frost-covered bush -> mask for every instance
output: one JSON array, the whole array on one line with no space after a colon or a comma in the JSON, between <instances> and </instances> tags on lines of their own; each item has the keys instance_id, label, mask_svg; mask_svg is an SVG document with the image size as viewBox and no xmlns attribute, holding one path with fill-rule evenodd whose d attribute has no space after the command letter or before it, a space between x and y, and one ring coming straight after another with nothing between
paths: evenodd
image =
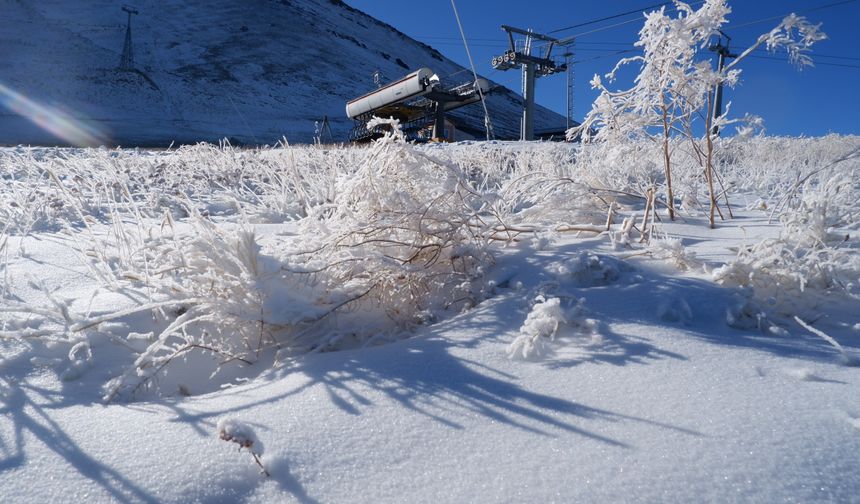
<instances>
[{"instance_id":1,"label":"frost-covered bush","mask_svg":"<svg viewBox=\"0 0 860 504\"><path fill-rule=\"evenodd\" d=\"M355 171L338 179L332 204L313 209L310 216L299 223L302 238L270 243L266 254L249 231L224 229L197 215L191 233L165 232L146 243L146 252L137 258L137 270L150 272L132 279L158 292L158 299L173 299L183 311L137 358L132 368L109 384L108 398L127 389L133 391L189 350L209 351L222 360L252 364L274 355L278 360L306 352L333 350L396 337L427 319L427 313L474 305L479 294L474 285L491 261L476 213L475 195L458 168L437 162L391 136L377 143L367 158Z\"/></svg>"},{"instance_id":2,"label":"frost-covered bush","mask_svg":"<svg viewBox=\"0 0 860 504\"><path fill-rule=\"evenodd\" d=\"M209 390L237 375L236 367L262 368L302 353L348 348L398 338L447 310L457 311L474 305L485 295L481 277L493 261L487 245L501 223L488 207L488 200L467 173L453 163L442 161L403 142L392 133L369 149L355 149L356 167L328 172L334 179L325 185L326 197L306 200L301 209L307 215L296 224L301 236L272 235L261 245L240 214L229 223L207 211L202 194L177 196L171 208L137 199L133 190L120 206L117 193L106 193L105 201L112 210L100 221L87 222L86 238L77 240L78 251L105 289L139 300L132 306L94 317L71 312L63 301L42 308L11 302L4 312L42 313L41 332L51 324L57 341L71 346L82 337L95 337L104 325L140 313L153 312L153 332L142 338L129 334L114 336L116 342L129 350L129 367L106 385L105 398L128 397L150 388L167 393L188 390L188 382L196 383L195 392ZM197 165L221 152L200 145L190 154L183 152L180 165ZM229 149L217 173L241 181L243 176L230 174L227 165L245 159L242 154ZM222 374L206 386L199 375ZM68 219L65 226L71 230L76 224ZM199 355L212 357L206 365Z\"/></svg>"},{"instance_id":3,"label":"frost-covered bush","mask_svg":"<svg viewBox=\"0 0 860 504\"><path fill-rule=\"evenodd\" d=\"M725 311L725 322L731 327L738 329L746 330L755 329L768 334L777 335L786 335L787 331L772 323L766 311L754 298L754 291L748 287L741 287L733 294L732 298Z\"/></svg>"},{"instance_id":4,"label":"frost-covered bush","mask_svg":"<svg viewBox=\"0 0 860 504\"><path fill-rule=\"evenodd\" d=\"M312 208L331 201L336 175L353 170L365 154L365 150L309 147L293 148L286 145L278 148L247 150L235 148L226 143L219 146L202 144L161 152L96 149L81 150L37 149L5 149L0 152L0 176L4 182L0 188L0 228L23 234L32 229L55 229L60 223L77 228L90 224L112 222L112 215L133 209L143 216L162 216L166 210L176 218L185 218L188 205L206 215L228 217L242 216L256 222L275 222L300 218Z\"/></svg>"},{"instance_id":5,"label":"frost-covered bush","mask_svg":"<svg viewBox=\"0 0 860 504\"><path fill-rule=\"evenodd\" d=\"M785 203L780 215L781 232L778 238L766 239L740 250L737 260L713 272L715 280L724 285L752 287L757 298L786 315L814 309L829 296L839 294L857 297L860 293L860 256L855 234L860 226L860 203L857 198L860 185L856 169L847 169L843 166L839 169L823 169L808 178L784 198Z\"/></svg>"},{"instance_id":6,"label":"frost-covered bush","mask_svg":"<svg viewBox=\"0 0 860 504\"><path fill-rule=\"evenodd\" d=\"M342 338L365 339L368 334L390 333L392 327L402 330L423 322L428 311L473 306L480 298L477 282L493 261L486 244L495 222L493 216L485 213L485 198L470 183L466 174L455 165L443 162L400 141L392 134L376 143L361 166L348 177L339 179L330 215L317 214L300 222L305 238L299 244L312 252L294 254L287 266L294 271L315 271L315 281L328 292L341 291L340 297L351 300L353 315L360 323L351 323L351 329L334 331L339 342Z\"/></svg>"},{"instance_id":7,"label":"frost-covered bush","mask_svg":"<svg viewBox=\"0 0 860 504\"><path fill-rule=\"evenodd\" d=\"M483 280L498 247L525 241L547 249L565 231L603 236L620 248L640 248L642 196L660 181L660 147L649 141L622 146L490 143L477 145L413 146L391 136L365 148L288 147L251 150L202 145L162 152L20 149L0 149L0 164L6 183L0 186L0 253L7 258L19 253L18 237L34 230L56 232L66 241L117 305L97 303L101 311L90 315L86 300L65 300L37 278L30 282L38 302L17 299L7 279L0 302L0 337L33 342L33 365L53 368L64 380L111 378L104 397L134 397L149 390L165 394L206 392L238 377L249 377L301 354L370 345L407 336L418 326L474 306L493 291ZM722 141L718 162L727 184L748 189L766 210L779 216L785 230L779 240L743 248L740 260L720 272L719 280L728 286L751 285L754 289L753 307L738 305L736 320L791 303L807 306L833 292L856 293L856 158L860 137L830 137L819 139L748 138ZM558 282L577 287L605 285L624 277L625 264L606 256L589 253L562 258L554 271ZM545 293L545 299L560 298L561 318L547 304L525 329L513 354L533 354L554 336L539 329L537 320L558 320L555 339L591 330L582 312L573 314L561 291ZM700 166L682 142L674 145L676 194L688 194L692 207L707 194L697 181ZM698 262L677 241L657 239L644 251L692 270ZM660 317L684 322L685 308L667 305Z\"/></svg>"},{"instance_id":8,"label":"frost-covered bush","mask_svg":"<svg viewBox=\"0 0 860 504\"><path fill-rule=\"evenodd\" d=\"M595 75L590 84L600 93L580 125L568 131L568 139L580 138L587 142L592 140L618 146L642 139L650 139L660 144L662 173L666 204L670 218L674 219L675 197L673 187L673 137L688 140L697 161L702 170L703 181L708 190L710 227L714 227L718 201L717 185L723 185L714 166L715 130L739 121L727 119L730 103L719 117L711 117L713 90L716 86L735 86L740 76L739 63L762 45L772 52L785 49L790 61L800 67L813 64L808 54L812 45L827 37L820 30L820 25L813 25L804 18L791 14L770 31L760 36L750 47L734 56L730 63L716 68L700 54L711 46L713 37L722 36L721 29L731 11L726 0L706 0L695 5L674 0L674 16L668 14L665 5L647 14L635 45L642 48L642 54L623 58L603 77ZM615 81L620 71L626 66L634 66L639 71L628 88L610 90L607 85ZM700 138L694 131L696 119L704 117L704 136ZM745 119L747 131L760 122L756 119Z\"/></svg>"},{"instance_id":9,"label":"frost-covered bush","mask_svg":"<svg viewBox=\"0 0 860 504\"><path fill-rule=\"evenodd\" d=\"M609 256L600 255L588 252L582 252L576 256L566 260L553 268L560 281L578 287L590 287L607 285L616 282L620 279L623 272L632 271L631 267L622 261Z\"/></svg>"},{"instance_id":10,"label":"frost-covered bush","mask_svg":"<svg viewBox=\"0 0 860 504\"><path fill-rule=\"evenodd\" d=\"M546 297L540 295L535 298L532 306L517 336L508 348L508 357L520 359L532 359L544 356L552 351L552 344L559 335L560 331L575 335L588 336L592 341L596 336L597 321L586 317L587 312L584 306L585 299L576 300L571 306L565 307L562 303L562 299L555 297Z\"/></svg>"},{"instance_id":11,"label":"frost-covered bush","mask_svg":"<svg viewBox=\"0 0 860 504\"><path fill-rule=\"evenodd\" d=\"M675 266L678 270L687 271L701 267L701 263L696 258L696 254L685 247L680 239L668 237L662 237L652 241L649 245L648 249L652 257L669 262Z\"/></svg>"}]
</instances>

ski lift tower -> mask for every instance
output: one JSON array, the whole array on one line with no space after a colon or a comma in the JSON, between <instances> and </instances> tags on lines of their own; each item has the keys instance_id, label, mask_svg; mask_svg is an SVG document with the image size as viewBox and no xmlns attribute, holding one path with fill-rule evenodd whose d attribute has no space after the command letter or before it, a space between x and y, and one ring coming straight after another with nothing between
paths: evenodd
<instances>
[{"instance_id":1,"label":"ski lift tower","mask_svg":"<svg viewBox=\"0 0 860 504\"><path fill-rule=\"evenodd\" d=\"M511 48L502 55L492 58L492 67L497 70L509 70L522 67L523 77L524 111L521 126L521 140L534 140L534 132L535 82L537 78L565 71L567 67L566 63L558 65L550 58L552 49L556 45L561 45L566 42L549 36L518 28L502 25L501 28L507 33ZM542 56L532 56L531 51L532 40L540 40L548 43ZM514 34L525 36L524 50L518 52L514 38Z\"/></svg>"},{"instance_id":2,"label":"ski lift tower","mask_svg":"<svg viewBox=\"0 0 860 504\"><path fill-rule=\"evenodd\" d=\"M132 40L131 21L132 15L136 15L140 13L134 8L127 5L122 5L122 11L126 12L128 16L127 21L127 27L124 44L119 67L122 70L134 70L134 56Z\"/></svg>"}]
</instances>

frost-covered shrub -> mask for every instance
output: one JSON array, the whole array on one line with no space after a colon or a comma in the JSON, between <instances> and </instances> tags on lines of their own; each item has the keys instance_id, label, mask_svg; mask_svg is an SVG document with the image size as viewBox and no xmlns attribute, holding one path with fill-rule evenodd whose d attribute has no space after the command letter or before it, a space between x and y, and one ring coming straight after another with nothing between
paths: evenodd
<instances>
[{"instance_id":1,"label":"frost-covered shrub","mask_svg":"<svg viewBox=\"0 0 860 504\"><path fill-rule=\"evenodd\" d=\"M519 334L509 346L508 353L509 357L520 359L530 359L542 357L551 352L551 346L561 331L587 336L594 338L596 334L596 321L585 316L587 312L584 306L585 299L580 299L567 308L562 305L562 300L556 296L547 298L541 295L536 297L532 307L519 331Z\"/></svg>"},{"instance_id":2,"label":"frost-covered shrub","mask_svg":"<svg viewBox=\"0 0 860 504\"><path fill-rule=\"evenodd\" d=\"M678 269L682 271L686 271L698 268L702 265L696 258L695 252L688 250L678 238L663 237L651 241L648 248L649 251L654 258L663 260L671 263Z\"/></svg>"},{"instance_id":3,"label":"frost-covered shrub","mask_svg":"<svg viewBox=\"0 0 860 504\"><path fill-rule=\"evenodd\" d=\"M730 304L726 307L725 316L726 323L731 327L738 329L746 330L755 329L765 333L776 335L787 335L786 331L771 322L766 312L754 298L754 291L750 288L741 288L733 294Z\"/></svg>"},{"instance_id":4,"label":"frost-covered shrub","mask_svg":"<svg viewBox=\"0 0 860 504\"><path fill-rule=\"evenodd\" d=\"M33 287L45 301L37 305L17 301L11 293L0 301L0 337L51 342L51 351L35 350L33 365L50 367L67 380L94 378L91 368L111 363L105 397L129 397L148 389L165 394L206 392L238 376L247 377L299 354L369 345L409 335L414 328L479 303L493 289L481 279L493 262L494 245L533 240L546 248L565 231L603 233L619 247L640 247L634 226L644 204L640 195L661 178L659 147L649 141L620 147L489 143L473 146L414 146L389 138L365 148L333 149L298 147L250 150L201 145L161 153L99 150L51 151L35 149L0 150L5 182L0 200L0 253L14 255L14 235L47 228L64 234L104 290L120 294L127 304L106 313L73 312L71 303L44 286ZM743 248L740 259L717 275L724 285L753 285L755 309L739 303L733 315L738 326L759 327L757 315L776 306L809 306L835 292L856 293L856 187L857 159L849 157L860 145L860 137L833 137L799 140L756 138L723 142L718 162L727 184L746 188L781 217L785 231L779 240ZM564 259L555 271L558 283L578 287L606 285L624 278L625 263L587 252ZM530 325L518 340L520 356L571 333L591 331L582 313L572 317L562 292L545 292L546 299L561 298L562 318L553 337ZM707 195L696 183L700 167L682 143L674 144L676 193L700 199ZM674 240L652 240L649 250L658 257L693 267L695 259ZM659 316L684 322L684 306L670 306ZM297 223L269 227L257 236L252 225L296 219ZM606 232L607 212L614 221ZM826 165L844 157L831 171Z\"/></svg>"},{"instance_id":5,"label":"frost-covered shrub","mask_svg":"<svg viewBox=\"0 0 860 504\"><path fill-rule=\"evenodd\" d=\"M294 258L322 271L316 278L329 289L349 289L356 317L363 315L363 332L390 332L391 324L401 330L420 323L424 312L442 308L471 306L477 302L475 284L492 261L487 245L488 233L494 224L493 217L483 215L484 198L470 183L466 174L457 166L443 162L404 143L392 134L376 143L366 159L355 172L339 180L331 214L324 217L317 215L302 221L303 235L318 237L305 242L305 248L316 250L313 255L301 254ZM350 337L365 338L360 333Z\"/></svg>"},{"instance_id":6,"label":"frost-covered shrub","mask_svg":"<svg viewBox=\"0 0 860 504\"><path fill-rule=\"evenodd\" d=\"M168 210L176 218L187 217L186 210L189 205L204 215L234 217L241 215L247 219L262 222L275 222L300 218L312 208L329 203L333 195L333 183L338 174L354 169L366 153L361 149L349 149L283 146L276 148L248 150L235 148L226 143L218 146L201 144L160 152L143 152L132 150L88 149L84 150L6 149L0 151L0 177L4 182L0 188L0 228L24 234L31 228L56 230L58 225L65 224L77 228L98 222L110 223L114 214L132 211L145 216L161 216Z\"/></svg>"},{"instance_id":7,"label":"frost-covered shrub","mask_svg":"<svg viewBox=\"0 0 860 504\"><path fill-rule=\"evenodd\" d=\"M400 337L446 310L460 310L474 305L485 295L481 277L493 261L487 245L500 221L486 209L486 197L463 170L404 143L392 134L355 156L357 167L336 171L327 197L304 205L307 216L297 224L301 236L270 236L262 246L246 224L223 223L199 208L202 200L188 195L174 199L182 213L137 201L132 190L129 205L118 205L105 216L107 226L93 223L86 239L78 240L79 252L106 289L140 300L137 305L95 317L70 312L64 304L49 307L13 306L8 310L23 313L41 312L52 323L59 341L70 345L83 335L96 334L105 323L152 311L154 331L143 339L130 332L114 339L129 351L129 367L106 385L104 398L128 397L151 388L168 394L193 382L195 392L217 389L219 383L237 376L237 367L250 366L258 370L298 354L348 348ZM221 151L198 146L190 158L183 152L183 163L201 164ZM224 156L236 163L245 158L232 150ZM229 173L226 167L215 172L228 175L225 181L243 179Z\"/></svg>"},{"instance_id":8,"label":"frost-covered shrub","mask_svg":"<svg viewBox=\"0 0 860 504\"><path fill-rule=\"evenodd\" d=\"M839 166L855 163L860 143L860 137L830 134L822 137L788 137L758 136L749 138L737 137L721 139L716 161L720 171L739 192L756 194L768 208L776 208L790 194L798 194L796 187L799 181L839 160Z\"/></svg>"},{"instance_id":9,"label":"frost-covered shrub","mask_svg":"<svg viewBox=\"0 0 860 504\"><path fill-rule=\"evenodd\" d=\"M559 280L577 287L590 287L607 285L619 281L623 272L633 270L629 265L613 257L586 252L582 252L576 256L565 261L554 268Z\"/></svg>"},{"instance_id":10,"label":"frost-covered shrub","mask_svg":"<svg viewBox=\"0 0 860 504\"><path fill-rule=\"evenodd\" d=\"M477 302L474 285L491 260L473 213L473 193L457 168L437 162L390 136L376 144L364 163L352 173L339 179L333 201L327 211L315 211L300 224L303 238L286 243L273 242L265 255L250 232L225 230L199 216L194 222L194 233L159 237L149 248L138 268L165 272L155 282L138 277L134 280L156 285L162 297L175 299L184 311L136 360L133 368L112 383L109 398L121 390L135 390L143 380L150 380L149 369L157 372L190 349L208 351L225 360L254 363L274 351L279 359L311 351L323 351L355 346L384 338L394 338L426 320L426 312L468 306Z\"/></svg>"},{"instance_id":11,"label":"frost-covered shrub","mask_svg":"<svg viewBox=\"0 0 860 504\"><path fill-rule=\"evenodd\" d=\"M860 184L855 170L822 170L813 177L809 177L791 198L794 203L786 204L780 216L781 230L779 238L764 240L740 250L737 260L713 272L716 281L726 286L749 286L754 290L756 297L781 313L792 314L815 308L829 296L836 294L856 296L860 293L860 258L856 239L852 235L860 225L860 203L856 198Z\"/></svg>"}]
</instances>

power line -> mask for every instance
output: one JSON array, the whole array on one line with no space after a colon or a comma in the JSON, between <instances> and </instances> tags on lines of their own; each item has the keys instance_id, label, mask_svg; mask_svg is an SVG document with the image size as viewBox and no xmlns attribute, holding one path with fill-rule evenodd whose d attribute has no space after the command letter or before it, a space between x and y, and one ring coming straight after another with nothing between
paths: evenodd
<instances>
[{"instance_id":1,"label":"power line","mask_svg":"<svg viewBox=\"0 0 860 504\"><path fill-rule=\"evenodd\" d=\"M641 22L641 18L634 18L629 20L598 28L571 36L570 38L577 38L628 24L636 22ZM647 7L641 10L631 11L627 13L610 17L617 17L630 14L643 12L651 7ZM700 0L698 1L689 3L688 6L695 6L704 3L704 0ZM670 12L677 11L677 8L673 6L669 10ZM588 22L580 24L583 25L593 24L593 22ZM666 3L660 4L658 6L666 5ZM672 1L667 3L673 3Z\"/></svg>"},{"instance_id":2,"label":"power line","mask_svg":"<svg viewBox=\"0 0 860 504\"><path fill-rule=\"evenodd\" d=\"M858 0L842 0L844 1L835 2L797 11L797 13L806 13L825 9L838 6L856 2ZM793 13L786 13L786 14L764 18L752 21L735 26L728 26L727 28L734 30L760 23L784 18Z\"/></svg>"},{"instance_id":3,"label":"power line","mask_svg":"<svg viewBox=\"0 0 860 504\"><path fill-rule=\"evenodd\" d=\"M600 52L618 50L618 46L631 47L633 44L623 44L619 43L616 47L592 47L578 48L576 52ZM470 41L469 46L472 47L499 48L509 48L509 44L475 44ZM443 46L453 46L462 47L462 42L458 43L454 42L438 42L434 45Z\"/></svg>"},{"instance_id":4,"label":"power line","mask_svg":"<svg viewBox=\"0 0 860 504\"><path fill-rule=\"evenodd\" d=\"M627 49L625 50L621 50L613 52L608 54L600 55L589 58L584 59L580 59L572 61L572 64L577 64L596 60L601 59L607 57L625 54L639 51L636 49Z\"/></svg>"},{"instance_id":5,"label":"power line","mask_svg":"<svg viewBox=\"0 0 860 504\"><path fill-rule=\"evenodd\" d=\"M578 27L584 26L641 12L654 8L673 4L673 2L663 2L657 4L605 17L550 31L546 33L554 33ZM631 23L641 21L639 17L587 31L573 36L577 38ZM843 0L801 10L796 13L807 13L853 3L858 0ZM729 29L738 29L764 22L783 18L789 14L773 16L743 23L735 26L727 25ZM610 41L590 42L577 40L577 45L623 45L630 46L634 43L614 42ZM460 40L459 38L453 37L429 36L416 36L417 39L440 40ZM494 43L498 42L499 38L473 38L469 40ZM471 44L480 47L501 47L501 44ZM688 4L693 7L705 2L701 0ZM442 42L433 42L439 45L450 45ZM832 56L836 58L855 59L855 58ZM668 11L678 10L673 7ZM830 57L822 55L817 55L821 57Z\"/></svg>"},{"instance_id":6,"label":"power line","mask_svg":"<svg viewBox=\"0 0 860 504\"><path fill-rule=\"evenodd\" d=\"M474 86L477 91L484 110L484 115L486 135L488 141L494 138L493 130L483 92L479 83L478 77L471 54L455 2L455 0L451 0L451 4L455 15L456 20L468 58L474 79Z\"/></svg>"},{"instance_id":7,"label":"power line","mask_svg":"<svg viewBox=\"0 0 860 504\"><path fill-rule=\"evenodd\" d=\"M814 59L821 58L840 60L849 61L860 61L860 57L855 57L836 55L820 54L813 51L808 53L809 56ZM759 53L773 54L775 53L763 47L760 47L753 51ZM748 47L753 44L736 44L738 45Z\"/></svg>"},{"instance_id":8,"label":"power line","mask_svg":"<svg viewBox=\"0 0 860 504\"><path fill-rule=\"evenodd\" d=\"M415 35L413 38L420 41L426 40L428 44L441 45L462 45L462 41L457 37L439 37L428 35ZM473 38L469 37L469 45L475 47L498 47L503 46L507 48L508 44L503 37L489 38ZM631 42L615 42L607 40L599 41L581 41L577 40L575 45L621 45L628 46L634 44Z\"/></svg>"},{"instance_id":9,"label":"power line","mask_svg":"<svg viewBox=\"0 0 860 504\"><path fill-rule=\"evenodd\" d=\"M558 29L552 30L546 33L555 33L593 24L621 17L632 14L640 13L647 10L673 4L675 2L669 1L657 4L626 12L604 17Z\"/></svg>"},{"instance_id":10,"label":"power line","mask_svg":"<svg viewBox=\"0 0 860 504\"><path fill-rule=\"evenodd\" d=\"M458 37L424 36L419 35L412 37L419 40L430 40L457 41L458 46L462 40ZM624 42L606 41L577 41L577 45L583 44L590 45L632 45ZM499 43L499 38L475 38L469 37L470 45L473 46L477 44L470 43L473 41L495 43ZM443 44L440 42L432 42L438 44ZM506 46L509 44L502 44Z\"/></svg>"},{"instance_id":11,"label":"power line","mask_svg":"<svg viewBox=\"0 0 860 504\"><path fill-rule=\"evenodd\" d=\"M461 41L460 37L453 37L431 36L426 36L418 35L411 38L420 39L445 40L454 40ZM469 40L471 41L494 42L498 42L500 38L482 38L470 37Z\"/></svg>"},{"instance_id":12,"label":"power line","mask_svg":"<svg viewBox=\"0 0 860 504\"><path fill-rule=\"evenodd\" d=\"M808 56L815 58L819 58L838 59L843 60L860 61L860 57L854 57L842 56L830 55L820 54L812 52Z\"/></svg>"},{"instance_id":13,"label":"power line","mask_svg":"<svg viewBox=\"0 0 860 504\"><path fill-rule=\"evenodd\" d=\"M814 62L815 67L820 65L824 66L828 66L848 68L856 68L860 69L860 65L854 65L837 63L823 62ZM768 60L777 61L785 61L784 58L773 57L767 56L751 55L748 57L752 58Z\"/></svg>"},{"instance_id":14,"label":"power line","mask_svg":"<svg viewBox=\"0 0 860 504\"><path fill-rule=\"evenodd\" d=\"M826 9L857 2L857 0L842 0L837 2L833 2L797 11L797 13L807 13ZM578 38L583 36L613 28L634 22L639 21L638 18L629 20L602 27L575 35L573 38ZM737 29L763 22L782 19L790 13L779 16L774 16L751 21L735 26L728 26L728 28ZM835 59L854 60L860 60L860 58L830 55L814 54L813 56ZM836 66L842 66L853 67L853 65L841 65L833 63L819 62L817 64ZM606 56L601 56L578 61L589 61L601 58ZM703 3L705 1L699 1L688 4L694 6ZM609 17L619 17L631 13L630 12ZM627 51L620 51L618 54L634 51L632 49ZM672 2L655 5L658 7ZM643 8L644 11L655 6ZM590 24L593 22L587 22L582 25ZM585 42L577 41L579 45ZM596 19L594 22L600 21ZM673 8L672 10L678 10Z\"/></svg>"}]
</instances>

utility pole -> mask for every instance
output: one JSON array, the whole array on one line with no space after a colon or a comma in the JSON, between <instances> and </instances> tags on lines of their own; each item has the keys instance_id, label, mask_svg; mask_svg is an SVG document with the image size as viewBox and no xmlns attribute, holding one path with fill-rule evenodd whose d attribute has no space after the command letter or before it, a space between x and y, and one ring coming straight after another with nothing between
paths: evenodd
<instances>
[{"instance_id":1,"label":"utility pole","mask_svg":"<svg viewBox=\"0 0 860 504\"><path fill-rule=\"evenodd\" d=\"M134 57L132 40L131 21L131 16L139 14L139 12L134 8L126 5L122 6L122 10L128 14L127 23L127 27L124 45L119 66L120 70L134 70Z\"/></svg>"},{"instance_id":2,"label":"utility pole","mask_svg":"<svg viewBox=\"0 0 860 504\"><path fill-rule=\"evenodd\" d=\"M505 25L501 26L507 33L511 48L503 54L492 59L493 68L499 70L510 70L518 67L522 68L523 82L523 95L524 99L523 114L521 125L521 140L534 140L534 132L535 83L536 78L553 74L566 70L566 65L557 65L550 57L553 46L559 43L558 39L534 32ZM533 40L541 40L549 43L543 57L532 56L531 48ZM517 51L513 34L522 35L526 37L523 51Z\"/></svg>"},{"instance_id":3,"label":"utility pole","mask_svg":"<svg viewBox=\"0 0 860 504\"><path fill-rule=\"evenodd\" d=\"M526 62L522 67L522 94L524 98L524 108L523 115L521 119L521 136L520 140L533 140L534 136L534 131L533 123L535 99L535 64L532 62ZM531 47L533 39L531 34L532 30L528 28L523 50L523 54L527 56L531 56Z\"/></svg>"},{"instance_id":4,"label":"utility pole","mask_svg":"<svg viewBox=\"0 0 860 504\"><path fill-rule=\"evenodd\" d=\"M573 53L569 50L563 54L565 58L566 76L567 80L566 107L567 114L566 115L566 129L570 129L573 115L573 79L571 59Z\"/></svg>"},{"instance_id":5,"label":"utility pole","mask_svg":"<svg viewBox=\"0 0 860 504\"><path fill-rule=\"evenodd\" d=\"M709 46L709 50L717 53L719 57L718 62L718 72L721 75L725 65L725 58L735 58L739 55L729 52L730 37L720 30L721 37L717 43ZM716 124L716 119L722 115L723 84L721 80L716 87L714 105L712 115L712 120L714 124L712 128L712 135L719 135L719 128ZM726 45L722 45L722 36L726 37Z\"/></svg>"}]
</instances>

